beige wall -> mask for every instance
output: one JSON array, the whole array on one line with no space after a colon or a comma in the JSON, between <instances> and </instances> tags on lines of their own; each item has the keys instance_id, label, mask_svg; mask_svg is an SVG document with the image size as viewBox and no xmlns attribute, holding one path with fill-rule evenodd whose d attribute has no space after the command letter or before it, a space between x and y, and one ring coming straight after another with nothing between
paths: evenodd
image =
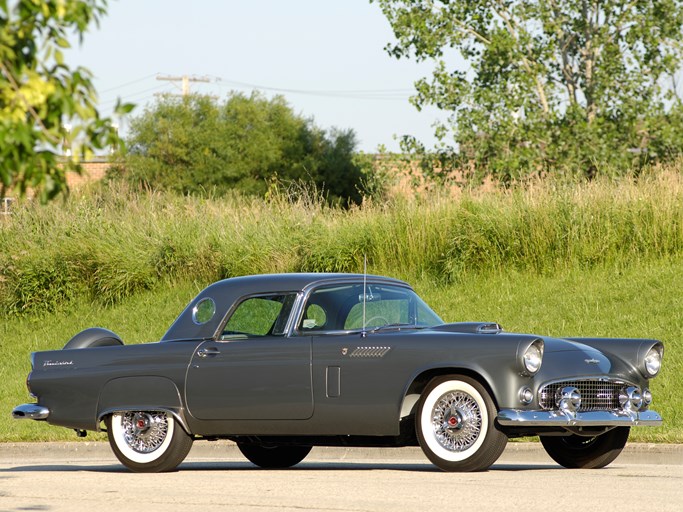
<instances>
[{"instance_id":1,"label":"beige wall","mask_svg":"<svg viewBox=\"0 0 683 512\"><path fill-rule=\"evenodd\" d=\"M111 165L109 161L105 159L98 159L94 160L82 162L83 173L81 175L71 172L67 173L67 181L68 185L71 190L77 189L81 186L85 184L98 181L104 178L107 170Z\"/></svg>"}]
</instances>

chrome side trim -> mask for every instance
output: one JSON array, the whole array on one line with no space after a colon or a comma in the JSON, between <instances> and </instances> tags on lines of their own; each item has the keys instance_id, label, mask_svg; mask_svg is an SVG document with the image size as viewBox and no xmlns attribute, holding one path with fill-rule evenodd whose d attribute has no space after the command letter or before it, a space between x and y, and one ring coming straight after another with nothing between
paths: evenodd
<instances>
[{"instance_id":1,"label":"chrome side trim","mask_svg":"<svg viewBox=\"0 0 683 512\"><path fill-rule=\"evenodd\" d=\"M24 404L14 408L12 412L12 419L21 419L44 420L48 418L50 412L48 408L41 406L37 404Z\"/></svg>"},{"instance_id":2,"label":"chrome side trim","mask_svg":"<svg viewBox=\"0 0 683 512\"><path fill-rule=\"evenodd\" d=\"M498 412L497 420L501 426L527 426L550 427L557 426L561 427L568 426L659 426L663 423L661 416L654 411L649 410L638 412L614 411L589 411L572 414L567 412L556 410L529 410L504 409Z\"/></svg>"}]
</instances>

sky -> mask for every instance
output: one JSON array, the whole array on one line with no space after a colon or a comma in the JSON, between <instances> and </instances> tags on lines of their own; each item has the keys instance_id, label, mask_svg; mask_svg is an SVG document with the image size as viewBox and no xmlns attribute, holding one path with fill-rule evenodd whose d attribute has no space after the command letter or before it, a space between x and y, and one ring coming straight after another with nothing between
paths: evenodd
<instances>
[{"instance_id":1,"label":"sky","mask_svg":"<svg viewBox=\"0 0 683 512\"><path fill-rule=\"evenodd\" d=\"M117 99L138 104L131 116L139 115L146 105L153 105L160 93L181 93L181 82L159 80L158 76L207 78L209 82L190 82L190 91L214 95L222 102L232 90L248 94L256 88L269 97L281 93L296 113L313 120L320 128L354 129L360 151L375 152L381 144L391 151L399 150L398 137L407 134L414 135L429 147L434 145L432 124L445 115L434 109L418 110L408 102L417 79L430 74L431 64L406 60L398 60L388 55L383 47L394 39L390 26L377 4L363 0L110 0L107 15L85 35L82 46L76 42L66 58L70 66L85 66L93 73L102 115L110 115ZM128 122L124 119L119 121L124 137Z\"/></svg>"}]
</instances>

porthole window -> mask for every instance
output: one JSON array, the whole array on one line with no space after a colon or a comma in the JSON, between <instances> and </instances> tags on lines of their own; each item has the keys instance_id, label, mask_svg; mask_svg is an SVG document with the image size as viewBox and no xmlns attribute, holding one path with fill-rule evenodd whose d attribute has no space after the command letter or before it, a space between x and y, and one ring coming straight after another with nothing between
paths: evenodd
<instances>
[{"instance_id":1,"label":"porthole window","mask_svg":"<svg viewBox=\"0 0 683 512\"><path fill-rule=\"evenodd\" d=\"M192 311L192 318L195 324L202 325L210 321L214 316L216 311L216 307L215 303L213 299L209 297L205 297L198 302L194 307Z\"/></svg>"}]
</instances>

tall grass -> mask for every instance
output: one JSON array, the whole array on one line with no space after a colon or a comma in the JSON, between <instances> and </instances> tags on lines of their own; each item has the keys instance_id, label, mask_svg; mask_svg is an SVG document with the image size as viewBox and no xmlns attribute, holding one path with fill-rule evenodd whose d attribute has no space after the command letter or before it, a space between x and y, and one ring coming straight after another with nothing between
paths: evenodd
<instances>
[{"instance_id":1,"label":"tall grass","mask_svg":"<svg viewBox=\"0 0 683 512\"><path fill-rule=\"evenodd\" d=\"M521 189L486 192L464 191L457 198L444 194L413 199L398 199L383 205L368 204L352 210L331 209L313 196L290 201L286 194L275 194L269 201L232 198L204 199L149 192L100 188L42 208L29 202L19 205L12 216L0 223L0 310L9 315L58 310L80 296L108 305L172 279L189 277L203 283L230 276L269 272L314 271L361 271L365 254L371 271L413 280L426 278L441 284L456 282L469 273L505 270L532 271L543 275L570 268L588 268L683 255L683 178L680 172L665 172L642 178L638 181L601 182L555 187L546 183Z\"/></svg>"},{"instance_id":2,"label":"tall grass","mask_svg":"<svg viewBox=\"0 0 683 512\"><path fill-rule=\"evenodd\" d=\"M384 205L370 203L348 211L329 207L313 193L290 195L286 190L272 194L268 200L180 197L170 194L101 188L43 207L27 201L18 204L12 215L0 218L0 354L5 364L0 365L0 404L5 410L26 400L23 382L28 369L30 351L59 348L77 331L96 324L116 330L128 343L158 339L187 301L200 289L216 279L254 273L300 271L362 271L364 254L371 272L409 280L446 321L467 320L499 321L510 330L569 336L657 337L666 343L664 372L655 382L656 409L666 415L663 429L640 429L634 439L683 442L682 388L679 377L683 367L683 332L680 325L683 249L683 175L678 167L631 180L601 181L569 186L547 182L510 190L473 190L395 199ZM32 424L4 439L37 439L64 435ZM9 429L8 418L0 419L0 432Z\"/></svg>"}]
</instances>

